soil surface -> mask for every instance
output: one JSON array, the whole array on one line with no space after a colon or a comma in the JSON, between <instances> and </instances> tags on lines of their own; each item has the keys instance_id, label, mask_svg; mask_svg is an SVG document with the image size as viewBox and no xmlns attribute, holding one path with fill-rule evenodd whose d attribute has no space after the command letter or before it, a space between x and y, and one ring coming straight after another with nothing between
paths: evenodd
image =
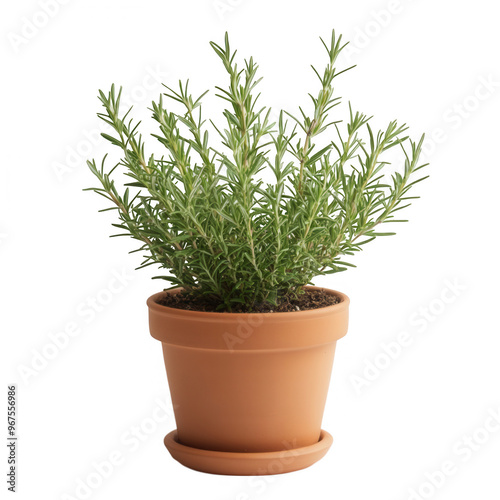
<instances>
[{"instance_id":1,"label":"soil surface","mask_svg":"<svg viewBox=\"0 0 500 500\"><path fill-rule=\"evenodd\" d=\"M340 298L320 290L307 290L307 289L295 298L285 296L281 298L278 305L274 305L267 303L257 304L250 310L244 307L233 307L231 312L236 313L242 312L259 313L288 312L292 312L316 309L336 304L340 302ZM187 293L181 292L167 295L158 301L159 304L169 307L187 310L207 312L226 312L220 309L220 302L207 297L193 295Z\"/></svg>"}]
</instances>

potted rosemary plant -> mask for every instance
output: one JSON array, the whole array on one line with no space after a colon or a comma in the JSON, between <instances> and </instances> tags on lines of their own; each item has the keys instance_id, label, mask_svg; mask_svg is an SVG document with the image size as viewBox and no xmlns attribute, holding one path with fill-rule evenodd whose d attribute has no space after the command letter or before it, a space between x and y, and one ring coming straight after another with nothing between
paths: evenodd
<instances>
[{"instance_id":1,"label":"potted rosemary plant","mask_svg":"<svg viewBox=\"0 0 500 500\"><path fill-rule=\"evenodd\" d=\"M400 222L394 215L410 203L409 189L422 179L417 176L423 137L415 143L405 135L407 127L394 121L381 131L372 130L368 116L349 108L347 123L327 118L340 99L334 95L333 80L347 70L337 71L335 63L344 46L334 31L328 44L322 41L329 59L323 72L316 71L320 90L312 97L312 110L295 116L282 111L273 123L270 109L258 105L256 64L251 57L239 67L226 35L224 45L210 44L228 72L229 86L217 89L217 95L227 102L224 127L204 121L201 111L202 97L192 97L185 82L175 90L170 88L152 104L152 116L160 128L156 138L165 149L161 157L147 153L137 125L120 106L120 94L113 85L109 93L98 93L104 112L97 114L114 132L102 135L122 152L122 160L110 170L89 160L88 166L101 185L90 189L106 198L117 212L119 233L138 240L145 259L142 266L156 265L165 270L164 278L172 287L148 298L151 336L161 341L178 429L167 435L164 442L174 458L192 469L221 474L272 474L305 468L324 456L333 439L321 426L336 343L347 331L349 298L341 292L309 286L316 276L343 271L349 264L345 260L378 236L393 234L379 231L384 222ZM384 174L387 150L398 147L404 164L400 173ZM129 179L121 190L111 176L120 169ZM209 129L220 137L218 147L209 139Z\"/></svg>"}]
</instances>

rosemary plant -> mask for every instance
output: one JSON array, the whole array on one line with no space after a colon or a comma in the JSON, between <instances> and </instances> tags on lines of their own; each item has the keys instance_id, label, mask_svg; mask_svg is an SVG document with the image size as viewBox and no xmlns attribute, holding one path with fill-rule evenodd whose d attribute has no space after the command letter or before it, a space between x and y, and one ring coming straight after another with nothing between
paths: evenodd
<instances>
[{"instance_id":1,"label":"rosemary plant","mask_svg":"<svg viewBox=\"0 0 500 500\"><path fill-rule=\"evenodd\" d=\"M225 88L216 87L218 96L228 102L224 113L225 125L220 129L210 120L213 130L221 139L217 148L209 141L208 125L201 115L202 96L194 97L189 93L188 84L180 82L178 90L169 88L151 105L152 117L158 123L159 133L153 136L166 148L166 154L160 157L147 153L138 126L129 116L131 109L121 114L120 93L113 84L109 93L98 92L104 111L97 115L113 129L112 135L102 133L103 137L121 150L122 160L108 171L103 160L99 167L94 160L86 162L101 186L89 189L106 198L112 205L104 210L117 210L119 236L126 235L138 240L145 259L140 267L155 264L167 271L163 278L174 287L181 286L189 293L206 295L220 303L220 310L245 309L264 303L276 304L284 296L295 295L316 276L342 271L352 265L344 260L378 236L395 234L378 230L383 222L401 222L394 214L409 205L414 196L408 196L409 189L424 178L414 174L426 165L418 164L424 137L415 143L404 134L408 128L393 121L382 131L373 130L366 115L349 109L348 122L328 121L329 114L341 101L334 93L333 80L351 67L337 72L336 61L345 44L333 32L329 43L322 42L329 58L323 73L313 69L320 83L317 95L311 95L312 109L310 115L300 108L298 117L281 110L277 123L271 123L271 109L257 106L257 65L251 57L241 67L237 64L226 33L224 45L210 44L228 72L229 85ZM404 164L401 173L385 174L384 169L388 163L383 154L393 147L399 147ZM118 167L129 179L123 189L118 189L112 176ZM264 169L272 172L273 182L265 183L261 177ZM321 147L314 144L320 134L326 139ZM167 103L177 106L178 111L171 111Z\"/></svg>"}]
</instances>

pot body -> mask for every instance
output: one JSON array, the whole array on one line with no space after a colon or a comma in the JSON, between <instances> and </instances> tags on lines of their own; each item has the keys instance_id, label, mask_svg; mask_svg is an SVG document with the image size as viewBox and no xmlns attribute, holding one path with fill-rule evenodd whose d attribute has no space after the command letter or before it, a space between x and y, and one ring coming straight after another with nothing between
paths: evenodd
<instances>
[{"instance_id":1,"label":"pot body","mask_svg":"<svg viewBox=\"0 0 500 500\"><path fill-rule=\"evenodd\" d=\"M338 292L325 290L340 297L341 303L319 309L286 313L209 313L180 310L159 305L155 302L165 293L178 293L180 289L154 295L148 300L151 335L162 342L166 370L176 419L178 441L184 445L199 449L228 452L269 452L294 449L312 445L318 442L337 340L347 333L349 298Z\"/></svg>"}]
</instances>

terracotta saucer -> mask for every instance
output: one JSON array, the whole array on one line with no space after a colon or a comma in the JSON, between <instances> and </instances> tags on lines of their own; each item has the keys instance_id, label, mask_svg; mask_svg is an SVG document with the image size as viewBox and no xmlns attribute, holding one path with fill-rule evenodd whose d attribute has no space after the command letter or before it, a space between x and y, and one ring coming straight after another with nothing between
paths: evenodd
<instances>
[{"instance_id":1,"label":"terracotta saucer","mask_svg":"<svg viewBox=\"0 0 500 500\"><path fill-rule=\"evenodd\" d=\"M254 452L246 453L213 451L188 447L178 442L176 429L164 437L165 445L173 458L185 466L198 471L215 474L236 475L268 475L286 473L306 468L318 461L325 455L333 442L333 438L328 432L321 430L320 437L317 443L304 447L272 452Z\"/></svg>"}]
</instances>

